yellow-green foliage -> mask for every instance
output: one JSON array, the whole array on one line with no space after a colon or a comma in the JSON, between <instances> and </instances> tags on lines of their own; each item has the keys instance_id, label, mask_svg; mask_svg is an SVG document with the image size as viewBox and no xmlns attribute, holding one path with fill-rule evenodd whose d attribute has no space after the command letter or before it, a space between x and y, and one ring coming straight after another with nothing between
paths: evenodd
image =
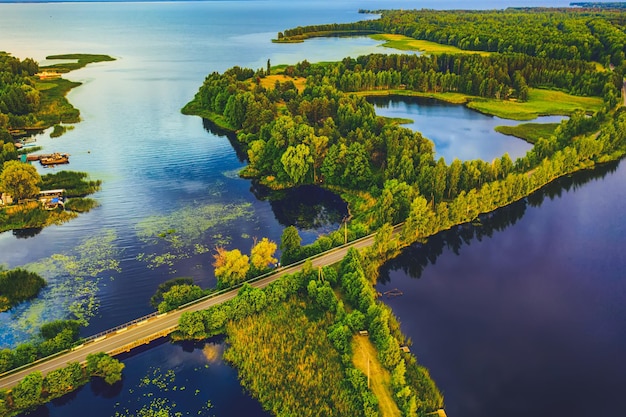
<instances>
[{"instance_id":1,"label":"yellow-green foliage","mask_svg":"<svg viewBox=\"0 0 626 417\"><path fill-rule=\"evenodd\" d=\"M497 126L495 130L503 134L517 137L525 140L530 143L534 143L541 138L548 138L554 134L556 128L560 125L557 123L525 123L515 126Z\"/></svg>"},{"instance_id":2,"label":"yellow-green foliage","mask_svg":"<svg viewBox=\"0 0 626 417\"><path fill-rule=\"evenodd\" d=\"M460 49L454 46L441 44L429 41L415 39L407 36L396 34L375 34L370 36L371 38L376 40L385 41L381 46L400 50L419 51L428 54L441 54L445 53L449 54L464 53L478 53L482 55L489 55L489 52L468 51Z\"/></svg>"},{"instance_id":3,"label":"yellow-green foliage","mask_svg":"<svg viewBox=\"0 0 626 417\"><path fill-rule=\"evenodd\" d=\"M332 323L333 318L329 315L312 318L307 316L307 304L293 297L283 303L274 303L262 312L231 323L227 327L230 347L225 353L224 357L238 368L242 384L257 396L263 405L276 415L321 416L339 416L360 415L359 410L354 409L355 400L343 382L345 377L339 355L330 342L326 330Z\"/></svg>"}]
</instances>

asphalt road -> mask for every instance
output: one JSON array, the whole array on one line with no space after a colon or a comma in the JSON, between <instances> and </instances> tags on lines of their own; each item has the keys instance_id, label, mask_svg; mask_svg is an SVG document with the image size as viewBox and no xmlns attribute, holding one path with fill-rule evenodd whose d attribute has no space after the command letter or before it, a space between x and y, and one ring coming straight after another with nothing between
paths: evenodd
<instances>
[{"instance_id":1,"label":"asphalt road","mask_svg":"<svg viewBox=\"0 0 626 417\"><path fill-rule=\"evenodd\" d=\"M84 363L88 354L102 352L110 353L118 352L122 349L139 341L153 339L155 335L161 334L166 330L173 331L178 325L180 316L185 312L202 310L227 301L237 296L238 288L189 306L147 319L120 329L75 348L71 351L32 364L28 367L0 378L0 389L11 388L27 375L35 371L40 371L44 375L53 370L61 368L72 362ZM375 237L371 235L346 245L327 252L311 259L314 268L333 264L339 262L347 253L350 248L360 249L372 245ZM286 274L291 274L301 269L301 264L283 267L276 273L260 280L251 283L252 287L263 288ZM396 226L395 233L400 229Z\"/></svg>"}]
</instances>

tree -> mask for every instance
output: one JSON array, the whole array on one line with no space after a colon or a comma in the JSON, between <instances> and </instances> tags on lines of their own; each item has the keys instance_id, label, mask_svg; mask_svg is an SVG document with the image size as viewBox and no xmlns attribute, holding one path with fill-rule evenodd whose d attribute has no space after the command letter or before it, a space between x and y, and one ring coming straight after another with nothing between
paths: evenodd
<instances>
[{"instance_id":1,"label":"tree","mask_svg":"<svg viewBox=\"0 0 626 417\"><path fill-rule=\"evenodd\" d=\"M251 250L251 263L254 268L259 272L263 271L267 269L268 265L273 264L277 262L277 259L273 257L277 249L277 244L273 242L266 238L263 238L262 240L254 245Z\"/></svg>"},{"instance_id":2,"label":"tree","mask_svg":"<svg viewBox=\"0 0 626 417\"><path fill-rule=\"evenodd\" d=\"M270 59L268 59L267 62L267 66L266 75L270 75L271 73L271 66Z\"/></svg>"},{"instance_id":3,"label":"tree","mask_svg":"<svg viewBox=\"0 0 626 417\"><path fill-rule=\"evenodd\" d=\"M163 295L170 290L173 286L178 285L193 285L193 279L185 277L179 277L164 282L159 285L155 294L151 297L150 302L153 308L158 309L159 305L163 300Z\"/></svg>"},{"instance_id":4,"label":"tree","mask_svg":"<svg viewBox=\"0 0 626 417\"><path fill-rule=\"evenodd\" d=\"M87 361L87 371L90 376L95 376L103 378L107 384L111 385L121 380L122 378L122 371L125 366L123 363L103 352L99 352L101 353L89 354L86 359Z\"/></svg>"},{"instance_id":5,"label":"tree","mask_svg":"<svg viewBox=\"0 0 626 417\"><path fill-rule=\"evenodd\" d=\"M163 301L159 303L158 308L159 313L163 313L175 309L180 306L200 298L205 294L199 286L195 285L184 284L182 285L173 285L167 292L163 293Z\"/></svg>"},{"instance_id":6,"label":"tree","mask_svg":"<svg viewBox=\"0 0 626 417\"><path fill-rule=\"evenodd\" d=\"M13 388L11 392L11 396L13 400L13 405L15 409L22 410L26 410L34 407L40 404L43 385L43 377L40 371L35 371L28 375Z\"/></svg>"},{"instance_id":7,"label":"tree","mask_svg":"<svg viewBox=\"0 0 626 417\"><path fill-rule=\"evenodd\" d=\"M247 255L243 255L238 249L227 251L221 247L216 248L217 253L213 255L215 260L213 264L215 268L215 275L218 280L218 286L221 288L226 288L238 284L244 280L250 268L249 258Z\"/></svg>"},{"instance_id":8,"label":"tree","mask_svg":"<svg viewBox=\"0 0 626 417\"><path fill-rule=\"evenodd\" d=\"M314 159L310 155L311 151L309 147L303 144L299 144L295 146L289 146L283 154L281 158L281 162L285 171L288 175L295 185L302 183L306 176Z\"/></svg>"},{"instance_id":9,"label":"tree","mask_svg":"<svg viewBox=\"0 0 626 417\"><path fill-rule=\"evenodd\" d=\"M82 385L85 379L82 366L77 362L70 362L66 367L54 370L48 373L44 379L44 388L49 397L56 398L61 396L66 393L71 392L79 386Z\"/></svg>"},{"instance_id":10,"label":"tree","mask_svg":"<svg viewBox=\"0 0 626 417\"><path fill-rule=\"evenodd\" d=\"M290 226L285 228L281 237L280 249L282 253L281 260L282 264L287 264L291 263L295 261L300 257L301 249L301 238L297 229L295 226Z\"/></svg>"},{"instance_id":11,"label":"tree","mask_svg":"<svg viewBox=\"0 0 626 417\"><path fill-rule=\"evenodd\" d=\"M40 192L38 185L41 181L41 177L32 165L23 163L18 161L9 161L4 164L2 172L0 174L0 190L7 193L17 200L34 197Z\"/></svg>"}]
</instances>

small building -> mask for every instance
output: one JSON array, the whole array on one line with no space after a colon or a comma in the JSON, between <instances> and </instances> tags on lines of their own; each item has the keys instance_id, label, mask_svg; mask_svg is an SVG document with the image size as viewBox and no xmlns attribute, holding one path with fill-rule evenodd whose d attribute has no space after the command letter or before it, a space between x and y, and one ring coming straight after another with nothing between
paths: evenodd
<instances>
[{"instance_id":1,"label":"small building","mask_svg":"<svg viewBox=\"0 0 626 417\"><path fill-rule=\"evenodd\" d=\"M0 205L9 205L13 203L13 199L12 196L6 193L2 193L0 196Z\"/></svg>"},{"instance_id":2,"label":"small building","mask_svg":"<svg viewBox=\"0 0 626 417\"><path fill-rule=\"evenodd\" d=\"M65 199L64 195L65 191L64 189L55 189L51 190L44 190L39 192L38 199L45 209L50 210L54 209L60 206L64 208L64 203Z\"/></svg>"}]
</instances>

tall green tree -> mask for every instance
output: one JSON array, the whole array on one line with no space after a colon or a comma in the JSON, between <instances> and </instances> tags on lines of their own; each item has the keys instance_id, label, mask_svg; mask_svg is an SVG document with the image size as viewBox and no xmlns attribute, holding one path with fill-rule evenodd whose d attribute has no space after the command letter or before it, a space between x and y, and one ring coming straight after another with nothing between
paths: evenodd
<instances>
[{"instance_id":1,"label":"tall green tree","mask_svg":"<svg viewBox=\"0 0 626 417\"><path fill-rule=\"evenodd\" d=\"M313 159L311 156L311 151L309 147L304 144L299 144L295 146L289 146L282 156L281 161L285 171L295 185L301 184L305 179L313 163Z\"/></svg>"},{"instance_id":2,"label":"tall green tree","mask_svg":"<svg viewBox=\"0 0 626 417\"><path fill-rule=\"evenodd\" d=\"M281 237L280 249L282 253L281 256L281 262L284 264L288 264L298 260L301 254L301 238L297 229L295 226L290 226L285 228Z\"/></svg>"}]
</instances>

